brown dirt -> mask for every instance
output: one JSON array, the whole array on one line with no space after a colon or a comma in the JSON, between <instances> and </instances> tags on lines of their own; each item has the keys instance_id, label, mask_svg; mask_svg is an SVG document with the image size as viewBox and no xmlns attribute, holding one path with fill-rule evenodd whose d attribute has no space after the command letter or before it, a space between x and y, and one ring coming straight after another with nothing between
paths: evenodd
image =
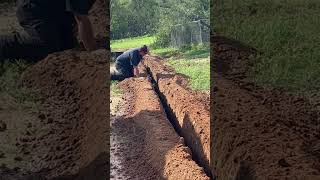
<instances>
[{"instance_id":1,"label":"brown dirt","mask_svg":"<svg viewBox=\"0 0 320 180\"><path fill-rule=\"evenodd\" d=\"M144 65L149 68L154 78L157 82L160 92L165 101L168 105L171 112L171 116L176 120L173 123L181 136L185 138L187 146L191 148L193 153L193 157L201 166L205 168L206 172L210 175L209 161L210 163L210 127L209 98L205 94L194 92L188 88L188 80L183 76L175 73L175 71L170 67L165 65L164 62L157 57L149 56L144 59Z\"/></svg>"},{"instance_id":2,"label":"brown dirt","mask_svg":"<svg viewBox=\"0 0 320 180\"><path fill-rule=\"evenodd\" d=\"M30 164L27 169L21 169L14 174L24 177L37 178L44 177L48 179L56 178L65 179L105 179L108 174L108 149L106 135L109 131L107 122L108 98L107 99L108 90L106 87L106 71L107 63L105 59L107 54L94 55L84 52L80 53L77 51L65 51L67 52L57 53L50 55L45 59L28 69L23 76L23 86L38 89L41 95L41 106L38 121L33 123L40 123L37 127L41 127L43 133L30 134L26 135L22 134L16 134L17 138L16 144L18 151L16 154L20 157L24 157L24 152L30 152L30 158L26 163ZM13 179L5 170L3 174ZM32 131L32 126L25 129L27 131Z\"/></svg>"},{"instance_id":3,"label":"brown dirt","mask_svg":"<svg viewBox=\"0 0 320 180\"><path fill-rule=\"evenodd\" d=\"M0 34L6 34L16 31L23 29L18 25L17 19L15 15L15 7L11 4L13 3L0 3Z\"/></svg>"},{"instance_id":4,"label":"brown dirt","mask_svg":"<svg viewBox=\"0 0 320 180\"><path fill-rule=\"evenodd\" d=\"M146 78L141 78L137 79L131 78L120 83L119 86L123 89L125 93L124 97L123 116L115 118L112 127L112 131L111 135L112 141L116 140L111 148L111 153L118 157L121 161L120 165L125 168L124 173L128 179L209 179L205 174L202 168L197 165L191 158L190 149L185 146L183 139L178 136L166 116L159 99L156 94L151 85ZM118 177L111 177L117 180Z\"/></svg>"},{"instance_id":5,"label":"brown dirt","mask_svg":"<svg viewBox=\"0 0 320 180\"><path fill-rule=\"evenodd\" d=\"M95 36L99 43L105 45L104 47L108 49L109 51L110 47L109 40L110 39L109 34L109 29L110 25L109 22L110 16L109 5L108 1L104 0L96 0L96 2L93 6L89 13L91 15L89 16L92 23Z\"/></svg>"},{"instance_id":6,"label":"brown dirt","mask_svg":"<svg viewBox=\"0 0 320 180\"><path fill-rule=\"evenodd\" d=\"M7 157L6 161L2 161L0 156L0 178L8 180L13 179L57 179L61 180L66 179L107 179L109 176L109 139L107 138L109 131L108 119L109 115L107 112L109 108L108 98L109 90L107 84L107 80L109 76L107 72L109 52L102 49L98 52L92 53L70 50L52 54L35 65L29 67L23 75L21 82L21 86L31 89L38 93L39 97L38 101L39 107L35 110L12 103L5 97L7 103L0 103L0 117L4 117L7 124L8 129L1 134L0 138L8 142L8 147L6 151L0 153ZM100 18L108 16L107 12L107 3L101 0L97 0L90 15L96 34L96 38L101 41L106 40L109 31L106 23L109 18Z\"/></svg>"},{"instance_id":7,"label":"brown dirt","mask_svg":"<svg viewBox=\"0 0 320 180\"><path fill-rule=\"evenodd\" d=\"M248 74L251 62L248 57L254 52L251 47L245 50L244 46L219 36L217 41L212 37L214 58L212 65L212 70L219 73L212 73L212 79L214 83L212 87L212 116L211 127L212 131L211 138L213 139L212 144L212 166L216 173L218 179L320 179L320 158L319 153L320 149L318 145L320 141L320 111L316 107L314 102L313 105L305 95L296 93L292 93L279 89L263 89L256 86L250 81ZM318 97L317 93L312 95L312 97Z\"/></svg>"}]
</instances>

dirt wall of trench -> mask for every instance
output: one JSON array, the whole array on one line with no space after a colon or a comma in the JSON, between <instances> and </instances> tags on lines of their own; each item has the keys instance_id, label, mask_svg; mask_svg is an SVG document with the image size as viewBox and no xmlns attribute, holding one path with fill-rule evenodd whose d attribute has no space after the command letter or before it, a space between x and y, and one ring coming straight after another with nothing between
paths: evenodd
<instances>
[{"instance_id":1,"label":"dirt wall of trench","mask_svg":"<svg viewBox=\"0 0 320 180\"><path fill-rule=\"evenodd\" d=\"M209 175L212 173L210 169L210 118L209 101L207 97L194 92L187 87L188 81L184 76L176 74L174 70L169 66L165 65L163 61L158 57L152 56L148 56L144 61L144 65L149 69L153 77L156 81L159 89L159 92L164 101L168 106L168 112L174 120L172 122L179 133L185 139L186 143L192 150L194 159L203 167Z\"/></svg>"},{"instance_id":2,"label":"dirt wall of trench","mask_svg":"<svg viewBox=\"0 0 320 180\"><path fill-rule=\"evenodd\" d=\"M177 134L167 118L167 117L159 99L150 82L148 82L146 78L135 79L131 78L120 83L119 86L125 91L126 110L123 122L131 125L131 129L135 129L135 132L140 134L138 139L131 143L135 144L138 143L140 147L132 148L132 150L138 159L129 159L126 166L128 169L135 169L135 172L128 173L133 174L139 175L139 170L141 170L140 176L136 177L142 179L149 172L157 172L148 178L163 177L159 179L205 179L209 180L202 168L197 165L192 159L190 149L184 145L184 140ZM129 168L132 166L138 166L134 168Z\"/></svg>"},{"instance_id":3,"label":"dirt wall of trench","mask_svg":"<svg viewBox=\"0 0 320 180\"><path fill-rule=\"evenodd\" d=\"M212 65L212 81L213 79L211 102L212 114L211 126L212 132L211 136L212 142L212 167L215 169L218 179L320 179L319 152L319 145L320 140L319 131L320 112L316 107L304 94L289 92L283 89L265 89L255 86L248 75L252 62L249 57L256 52L239 42L222 37L212 37L212 52L214 57ZM319 97L315 92L311 97Z\"/></svg>"}]
</instances>

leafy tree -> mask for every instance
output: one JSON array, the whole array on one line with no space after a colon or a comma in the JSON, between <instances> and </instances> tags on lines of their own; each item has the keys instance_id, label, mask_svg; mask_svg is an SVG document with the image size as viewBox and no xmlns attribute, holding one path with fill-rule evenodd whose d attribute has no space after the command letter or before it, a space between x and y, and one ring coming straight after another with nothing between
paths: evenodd
<instances>
[{"instance_id":1,"label":"leafy tree","mask_svg":"<svg viewBox=\"0 0 320 180\"><path fill-rule=\"evenodd\" d=\"M208 19L210 6L209 0L195 0L197 1L189 0L111 0L111 35L112 39L118 39L128 37L142 36L143 35L152 34L157 36L156 46L167 46L169 42L170 31L172 26L183 23L201 19Z\"/></svg>"}]
</instances>

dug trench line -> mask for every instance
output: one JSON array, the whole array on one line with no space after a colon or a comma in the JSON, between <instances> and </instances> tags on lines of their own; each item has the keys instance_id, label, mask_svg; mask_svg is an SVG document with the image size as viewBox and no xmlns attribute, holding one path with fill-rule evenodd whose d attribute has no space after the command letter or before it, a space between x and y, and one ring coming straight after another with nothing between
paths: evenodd
<instances>
[{"instance_id":1,"label":"dug trench line","mask_svg":"<svg viewBox=\"0 0 320 180\"><path fill-rule=\"evenodd\" d=\"M256 52L255 51L239 42L223 37L211 37L212 46L214 58L212 65L213 69L212 78L213 82L212 111L213 122L212 125L212 165L215 169L219 179L306 179L319 179L320 175L319 154L319 145L320 139L319 132L320 112L309 101L306 97L301 94L288 92L283 89L269 89L256 86L252 81L249 73L253 63L248 57Z\"/></svg>"},{"instance_id":2,"label":"dug trench line","mask_svg":"<svg viewBox=\"0 0 320 180\"><path fill-rule=\"evenodd\" d=\"M207 180L211 179L205 173L203 169L196 164L192 159L190 149L184 145L184 140L177 134L168 120L160 101L153 89L151 83L145 78L130 78L119 83L119 87L124 90L124 111L122 116L113 121L111 131L111 159L116 159L121 162L119 164L123 167L121 172L122 178L135 179L166 179L171 180L181 179L192 180L194 179ZM111 179L120 179L116 173L112 175ZM118 143L112 141L121 139Z\"/></svg>"},{"instance_id":3,"label":"dug trench line","mask_svg":"<svg viewBox=\"0 0 320 180\"><path fill-rule=\"evenodd\" d=\"M170 67L165 65L158 57L152 56L147 56L144 61L144 66L142 70L146 71L152 78L154 89L161 101L168 118L178 134L185 139L186 145L191 149L193 158L201 167L203 167L206 173L209 177L213 178L213 171L210 167L210 117L208 97L201 96L187 88L187 79L180 75L176 74L174 70Z\"/></svg>"}]
</instances>

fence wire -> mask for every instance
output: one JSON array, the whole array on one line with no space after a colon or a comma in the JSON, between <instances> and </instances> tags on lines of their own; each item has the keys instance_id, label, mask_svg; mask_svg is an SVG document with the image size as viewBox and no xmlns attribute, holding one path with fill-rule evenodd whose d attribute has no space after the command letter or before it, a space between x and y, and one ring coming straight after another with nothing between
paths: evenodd
<instances>
[{"instance_id":1,"label":"fence wire","mask_svg":"<svg viewBox=\"0 0 320 180\"><path fill-rule=\"evenodd\" d=\"M171 46L177 48L179 48L186 45L197 45L202 44L209 43L210 35L210 30L208 26L206 25L207 20L199 20L197 21L193 21L188 23L175 25L171 29Z\"/></svg>"}]
</instances>

